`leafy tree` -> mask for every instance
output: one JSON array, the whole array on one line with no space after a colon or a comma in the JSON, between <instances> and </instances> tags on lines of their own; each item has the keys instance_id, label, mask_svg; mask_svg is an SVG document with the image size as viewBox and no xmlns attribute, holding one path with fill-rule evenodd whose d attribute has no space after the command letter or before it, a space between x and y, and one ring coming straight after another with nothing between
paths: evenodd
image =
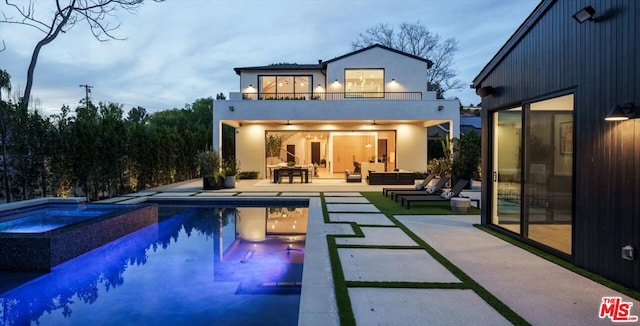
<instances>
[{"instance_id":1,"label":"leafy tree","mask_svg":"<svg viewBox=\"0 0 640 326\"><path fill-rule=\"evenodd\" d=\"M13 1L5 0L5 4L17 14L17 18L14 18L3 9L0 13L2 17L0 23L20 24L34 28L42 32L45 36L35 45L27 73L27 79L22 102L25 107L29 105L30 96L36 64L42 47L54 41L60 34L68 31L78 23L85 22L89 27L96 40L103 41L117 39L112 33L119 28L119 24L111 24L111 20L119 8L129 12L134 12L145 0L55 0L56 9L52 12L53 17L40 16L36 8L36 0L25 1L21 0ZM50 10L43 10L48 16ZM158 2L163 0L153 0Z\"/></svg>"},{"instance_id":2,"label":"leafy tree","mask_svg":"<svg viewBox=\"0 0 640 326\"><path fill-rule=\"evenodd\" d=\"M124 172L126 168L126 146L127 138L125 124L123 118L123 110L119 105L111 103L107 104L99 103L99 110L98 128L97 159L96 165L99 178L97 183L100 193L105 193L112 196L121 192L124 187Z\"/></svg>"},{"instance_id":3,"label":"leafy tree","mask_svg":"<svg viewBox=\"0 0 640 326\"><path fill-rule=\"evenodd\" d=\"M75 174L73 160L75 144L76 142L73 129L75 121L74 117L70 115L70 108L64 105L61 109L60 114L52 115L53 133L52 137L53 139L52 143L56 144L51 154L51 185L53 194L57 196L66 197L74 195L75 186Z\"/></svg>"},{"instance_id":4,"label":"leafy tree","mask_svg":"<svg viewBox=\"0 0 640 326\"><path fill-rule=\"evenodd\" d=\"M3 88L7 93L7 94L8 99L10 97L11 85L10 79L11 77L9 73L6 70L0 69L0 101L2 101L2 92Z\"/></svg>"},{"instance_id":5,"label":"leafy tree","mask_svg":"<svg viewBox=\"0 0 640 326\"><path fill-rule=\"evenodd\" d=\"M8 161L7 151L9 131L10 113L11 113L13 104L2 100L2 91L4 88L7 92L8 98L11 89L10 74L4 70L0 70L0 140L2 144L2 162L3 175L2 173L5 199L7 202L11 202L11 194L9 180L7 159Z\"/></svg>"},{"instance_id":6,"label":"leafy tree","mask_svg":"<svg viewBox=\"0 0 640 326\"><path fill-rule=\"evenodd\" d=\"M85 195L90 201L106 196L116 196L128 191L138 191L146 188L197 177L198 169L193 159L198 151L206 149L211 144L212 122L211 98L197 100L183 109L175 109L148 114L143 107L132 108L125 119L122 106L112 103L100 103L96 106L90 101L85 104L83 99L72 115L69 107L63 106L59 114L46 117L35 111L30 111L24 106L0 100L0 112L6 123L2 137L4 153L8 159L4 160L3 173L7 201L12 198L25 199L52 194L59 196Z\"/></svg>"},{"instance_id":7,"label":"leafy tree","mask_svg":"<svg viewBox=\"0 0 640 326\"><path fill-rule=\"evenodd\" d=\"M397 29L393 27L383 23L367 28L364 33L360 33L356 41L352 42L352 48L355 50L376 44L380 44L397 50L431 60L433 63L432 67L428 70L426 78L428 89L432 91L437 91L437 98L443 98L445 92L452 89L459 89L463 87L462 80L456 79L457 73L452 66L455 53L458 48L458 41L454 38L449 38L441 40L439 34L434 34L425 26L418 22L414 23L403 23L399 25Z\"/></svg>"},{"instance_id":8,"label":"leafy tree","mask_svg":"<svg viewBox=\"0 0 640 326\"><path fill-rule=\"evenodd\" d=\"M471 180L478 175L477 174L481 158L481 142L480 137L473 129L469 133L461 135L461 137L453 140L453 160L452 171L454 184L459 179L464 179ZM471 186L470 182L467 187Z\"/></svg>"},{"instance_id":9,"label":"leafy tree","mask_svg":"<svg viewBox=\"0 0 640 326\"><path fill-rule=\"evenodd\" d=\"M75 173L75 181L80 188L89 199L98 197L97 190L97 185L99 174L96 168L98 160L98 147L99 137L98 110L90 100L86 106L76 108L76 119L73 128L74 143L73 146L73 169Z\"/></svg>"}]
</instances>

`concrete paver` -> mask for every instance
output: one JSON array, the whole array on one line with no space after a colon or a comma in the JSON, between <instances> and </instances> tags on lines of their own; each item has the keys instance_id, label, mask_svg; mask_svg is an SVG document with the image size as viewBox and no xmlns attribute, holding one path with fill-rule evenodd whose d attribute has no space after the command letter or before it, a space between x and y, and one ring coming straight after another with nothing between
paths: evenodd
<instances>
[{"instance_id":1,"label":"concrete paver","mask_svg":"<svg viewBox=\"0 0 640 326\"><path fill-rule=\"evenodd\" d=\"M434 259L423 249L380 249L358 248L339 248L338 251L344 273L345 280L350 281L376 281L427 282L450 283L461 282L455 276Z\"/></svg>"},{"instance_id":2,"label":"concrete paver","mask_svg":"<svg viewBox=\"0 0 640 326\"><path fill-rule=\"evenodd\" d=\"M285 197L319 197L321 193L317 192L282 192L280 196Z\"/></svg>"},{"instance_id":3,"label":"concrete paver","mask_svg":"<svg viewBox=\"0 0 640 326\"><path fill-rule=\"evenodd\" d=\"M383 214L379 213L330 213L329 216L330 221L335 222L354 222L361 225L394 225L392 221Z\"/></svg>"},{"instance_id":4,"label":"concrete paver","mask_svg":"<svg viewBox=\"0 0 640 326\"><path fill-rule=\"evenodd\" d=\"M361 203L359 204L365 203L369 203L369 202L366 198L362 197L329 197L325 196L325 202L328 203Z\"/></svg>"},{"instance_id":5,"label":"concrete paver","mask_svg":"<svg viewBox=\"0 0 640 326\"><path fill-rule=\"evenodd\" d=\"M447 289L409 289L387 288L349 288L349 295L352 302L356 325L490 325L494 326L505 325L511 325L508 321L471 290Z\"/></svg>"},{"instance_id":6,"label":"concrete paver","mask_svg":"<svg viewBox=\"0 0 640 326\"><path fill-rule=\"evenodd\" d=\"M361 197L361 194L358 192L324 192L325 197Z\"/></svg>"},{"instance_id":7,"label":"concrete paver","mask_svg":"<svg viewBox=\"0 0 640 326\"><path fill-rule=\"evenodd\" d=\"M395 227L360 227L366 237L340 238L335 239L338 245L370 245L374 246L378 245L393 246L417 246L417 244L405 233L400 229Z\"/></svg>"},{"instance_id":8,"label":"concrete paver","mask_svg":"<svg viewBox=\"0 0 640 326\"><path fill-rule=\"evenodd\" d=\"M379 213L380 211L374 205L370 204L326 204L328 212L363 212L361 213L372 212Z\"/></svg>"},{"instance_id":9,"label":"concrete paver","mask_svg":"<svg viewBox=\"0 0 640 326\"><path fill-rule=\"evenodd\" d=\"M237 195L237 196L244 197L265 197L276 196L280 193L276 192L242 192Z\"/></svg>"}]
</instances>

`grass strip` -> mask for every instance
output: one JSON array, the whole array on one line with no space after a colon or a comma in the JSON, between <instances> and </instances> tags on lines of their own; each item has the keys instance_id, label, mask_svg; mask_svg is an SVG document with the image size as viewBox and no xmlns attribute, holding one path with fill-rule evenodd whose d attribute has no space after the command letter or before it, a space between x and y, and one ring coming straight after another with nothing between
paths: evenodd
<instances>
[{"instance_id":1,"label":"grass strip","mask_svg":"<svg viewBox=\"0 0 640 326\"><path fill-rule=\"evenodd\" d=\"M529 325L529 323L496 297L465 273L423 240L419 237L393 216L398 210L398 206L403 207L387 198L384 201L379 199L385 198L381 193L375 192L363 192L362 195L366 198L391 220L395 224L400 228L413 240L433 257L437 261L441 264L471 289L486 302L494 308L499 313L514 325ZM438 213L417 213L418 209L412 211L419 215L440 214ZM389 205L391 203L396 205Z\"/></svg>"},{"instance_id":2,"label":"grass strip","mask_svg":"<svg viewBox=\"0 0 640 326\"><path fill-rule=\"evenodd\" d=\"M329 259L330 261L335 294L336 302L340 324L347 326L356 325L355 318L349 295L348 294L348 289L344 277L344 273L339 256L336 241L336 237L345 237L347 236L326 235L328 248ZM329 220L329 215L326 207L326 203L323 192L319 198L321 199L322 212L325 223L334 223ZM355 225L354 233L359 234L360 237L364 237L364 235L359 227L354 223L349 223L353 228Z\"/></svg>"},{"instance_id":3,"label":"grass strip","mask_svg":"<svg viewBox=\"0 0 640 326\"><path fill-rule=\"evenodd\" d=\"M340 248L347 248L354 249L352 248L361 249L399 249L397 250L406 249L423 249L423 248L419 246L399 245L373 245L351 244L338 244L337 247Z\"/></svg>"},{"instance_id":4,"label":"grass strip","mask_svg":"<svg viewBox=\"0 0 640 326\"><path fill-rule=\"evenodd\" d=\"M580 275L620 293L640 301L640 292L628 288L622 285L612 281L602 276L580 268L568 261L546 252L540 249L513 238L483 225L474 224L475 227L509 243L542 258L562 267L570 271Z\"/></svg>"},{"instance_id":5,"label":"grass strip","mask_svg":"<svg viewBox=\"0 0 640 326\"><path fill-rule=\"evenodd\" d=\"M461 282L453 283L422 282L386 282L364 281L346 281L347 287L356 287L379 288L392 288L415 289L462 289L467 290L472 289L466 284Z\"/></svg>"}]
</instances>

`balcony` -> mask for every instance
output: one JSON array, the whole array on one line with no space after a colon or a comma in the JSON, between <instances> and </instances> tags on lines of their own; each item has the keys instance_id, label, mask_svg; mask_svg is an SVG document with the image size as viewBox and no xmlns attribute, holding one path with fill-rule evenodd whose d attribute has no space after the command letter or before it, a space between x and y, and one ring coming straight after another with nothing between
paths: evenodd
<instances>
[{"instance_id":1,"label":"balcony","mask_svg":"<svg viewBox=\"0 0 640 326\"><path fill-rule=\"evenodd\" d=\"M330 92L308 93L242 93L242 100L319 100L340 101L377 100L381 101L390 100L396 101L401 100L406 100L410 101L423 100L423 92Z\"/></svg>"}]
</instances>

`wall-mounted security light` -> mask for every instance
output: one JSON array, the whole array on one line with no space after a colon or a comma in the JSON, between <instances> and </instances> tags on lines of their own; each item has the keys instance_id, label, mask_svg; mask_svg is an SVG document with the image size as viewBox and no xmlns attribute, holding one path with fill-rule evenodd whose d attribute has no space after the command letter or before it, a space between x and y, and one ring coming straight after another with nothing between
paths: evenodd
<instances>
[{"instance_id":1,"label":"wall-mounted security light","mask_svg":"<svg viewBox=\"0 0 640 326\"><path fill-rule=\"evenodd\" d=\"M486 96L494 94L494 88L490 86L486 86L484 87L483 87L476 89L476 94L480 96L481 97L486 97Z\"/></svg>"},{"instance_id":2,"label":"wall-mounted security light","mask_svg":"<svg viewBox=\"0 0 640 326\"><path fill-rule=\"evenodd\" d=\"M230 106L228 107L229 111L233 112L235 109L235 107L234 106Z\"/></svg>"},{"instance_id":3,"label":"wall-mounted security light","mask_svg":"<svg viewBox=\"0 0 640 326\"><path fill-rule=\"evenodd\" d=\"M595 9L591 6L588 6L583 8L572 16L579 24L583 23L586 21L591 21L596 22L600 20L600 17L596 17L595 14L596 13Z\"/></svg>"},{"instance_id":4,"label":"wall-mounted security light","mask_svg":"<svg viewBox=\"0 0 640 326\"><path fill-rule=\"evenodd\" d=\"M604 120L607 121L623 121L631 119L640 118L640 110L635 110L635 104L631 102L627 102L621 106L617 104L612 108L606 116Z\"/></svg>"},{"instance_id":5,"label":"wall-mounted security light","mask_svg":"<svg viewBox=\"0 0 640 326\"><path fill-rule=\"evenodd\" d=\"M627 245L623 247L622 248L622 258L626 260L634 260L634 249L631 245Z\"/></svg>"},{"instance_id":6,"label":"wall-mounted security light","mask_svg":"<svg viewBox=\"0 0 640 326\"><path fill-rule=\"evenodd\" d=\"M442 111L444 108L444 106L438 106L438 111Z\"/></svg>"},{"instance_id":7,"label":"wall-mounted security light","mask_svg":"<svg viewBox=\"0 0 640 326\"><path fill-rule=\"evenodd\" d=\"M251 84L249 84L249 88L252 88L254 86Z\"/></svg>"}]
</instances>

